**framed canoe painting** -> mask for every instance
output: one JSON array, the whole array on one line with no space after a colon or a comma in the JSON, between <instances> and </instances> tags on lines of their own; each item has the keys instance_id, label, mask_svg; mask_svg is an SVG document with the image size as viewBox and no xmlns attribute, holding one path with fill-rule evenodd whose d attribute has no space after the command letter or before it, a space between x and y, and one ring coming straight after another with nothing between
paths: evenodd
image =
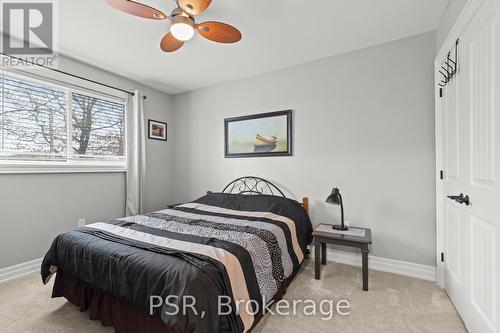
<instances>
[{"instance_id":1,"label":"framed canoe painting","mask_svg":"<svg viewBox=\"0 0 500 333\"><path fill-rule=\"evenodd\" d=\"M244 116L225 119L225 158L251 157L282 156L288 156L292 155L292 110L281 111Z\"/></svg>"}]
</instances>

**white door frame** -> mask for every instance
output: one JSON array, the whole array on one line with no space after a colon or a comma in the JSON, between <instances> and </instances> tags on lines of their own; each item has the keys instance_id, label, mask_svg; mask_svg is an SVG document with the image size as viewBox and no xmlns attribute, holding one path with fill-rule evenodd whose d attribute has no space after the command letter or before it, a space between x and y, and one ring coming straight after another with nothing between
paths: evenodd
<instances>
[{"instance_id":1,"label":"white door frame","mask_svg":"<svg viewBox=\"0 0 500 333\"><path fill-rule=\"evenodd\" d=\"M444 269L441 260L441 253L445 250L444 246L443 219L443 183L440 177L440 169L445 171L442 158L442 142L443 132L442 134L441 100L437 83L441 81L442 77L439 70L448 52L453 49L456 41L467 27L473 18L476 12L480 7L484 0L468 0L462 12L447 37L436 56L434 64L435 72L435 133L436 173L436 247L437 273L436 280L439 287L444 288Z\"/></svg>"}]
</instances>

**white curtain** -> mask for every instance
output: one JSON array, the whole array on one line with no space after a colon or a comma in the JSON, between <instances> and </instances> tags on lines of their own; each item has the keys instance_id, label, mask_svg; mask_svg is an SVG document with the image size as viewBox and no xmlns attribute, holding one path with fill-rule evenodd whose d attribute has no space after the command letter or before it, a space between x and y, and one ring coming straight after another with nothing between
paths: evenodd
<instances>
[{"instance_id":1,"label":"white curtain","mask_svg":"<svg viewBox=\"0 0 500 333\"><path fill-rule=\"evenodd\" d=\"M146 167L145 150L145 131L144 122L143 99L143 95L140 91L136 90L133 96L130 96L127 111L127 120L126 124L127 128L127 161L126 184L126 216L131 216L144 213L145 209L145 171Z\"/></svg>"}]
</instances>

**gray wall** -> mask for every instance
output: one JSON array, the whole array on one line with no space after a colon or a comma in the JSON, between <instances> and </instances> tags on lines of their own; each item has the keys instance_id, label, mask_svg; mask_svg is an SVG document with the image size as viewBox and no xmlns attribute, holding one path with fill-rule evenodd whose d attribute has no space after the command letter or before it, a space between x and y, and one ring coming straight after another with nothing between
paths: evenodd
<instances>
[{"instance_id":1,"label":"gray wall","mask_svg":"<svg viewBox=\"0 0 500 333\"><path fill-rule=\"evenodd\" d=\"M441 46L445 40L447 36L453 27L456 21L460 15L464 7L468 0L450 0L448 6L440 24L437 30L437 47L438 51Z\"/></svg>"},{"instance_id":2,"label":"gray wall","mask_svg":"<svg viewBox=\"0 0 500 333\"><path fill-rule=\"evenodd\" d=\"M173 102L175 127L170 129L175 147L175 201L191 200L201 195L207 190L220 190L231 179L244 175L258 175L269 179L287 189L292 197L308 196L311 201L311 216L314 224L338 221L338 209L323 203L333 186L340 186L345 202L346 217L355 225L372 228L374 235L374 253L378 256L435 266L434 115L433 69L436 41L435 31L378 46L301 65L291 68L175 96ZM294 157L225 159L223 148L224 139L223 120L228 117L286 109L294 109Z\"/></svg>"},{"instance_id":3,"label":"gray wall","mask_svg":"<svg viewBox=\"0 0 500 333\"><path fill-rule=\"evenodd\" d=\"M53 239L57 234L76 227L77 219L85 218L87 223L111 219L124 215L125 197L125 173L87 173L85 174L0 174L0 221L2 228L0 235L0 268L6 267L42 257ZM59 69L129 90L141 89L148 97L144 105L145 117L170 123L172 112L170 96L153 89L68 58L63 57L59 58ZM173 153L171 142L164 142L148 139L146 144L147 156L147 191L146 206L149 211L160 209L171 201L171 162Z\"/></svg>"}]
</instances>

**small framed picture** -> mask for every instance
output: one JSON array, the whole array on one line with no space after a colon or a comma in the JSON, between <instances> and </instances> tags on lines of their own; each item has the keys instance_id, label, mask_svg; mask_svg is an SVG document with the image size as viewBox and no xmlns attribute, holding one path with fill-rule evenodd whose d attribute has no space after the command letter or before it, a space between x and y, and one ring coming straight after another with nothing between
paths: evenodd
<instances>
[{"instance_id":1,"label":"small framed picture","mask_svg":"<svg viewBox=\"0 0 500 333\"><path fill-rule=\"evenodd\" d=\"M158 140L167 141L167 123L162 122L150 119L149 121L148 119L148 138Z\"/></svg>"}]
</instances>

